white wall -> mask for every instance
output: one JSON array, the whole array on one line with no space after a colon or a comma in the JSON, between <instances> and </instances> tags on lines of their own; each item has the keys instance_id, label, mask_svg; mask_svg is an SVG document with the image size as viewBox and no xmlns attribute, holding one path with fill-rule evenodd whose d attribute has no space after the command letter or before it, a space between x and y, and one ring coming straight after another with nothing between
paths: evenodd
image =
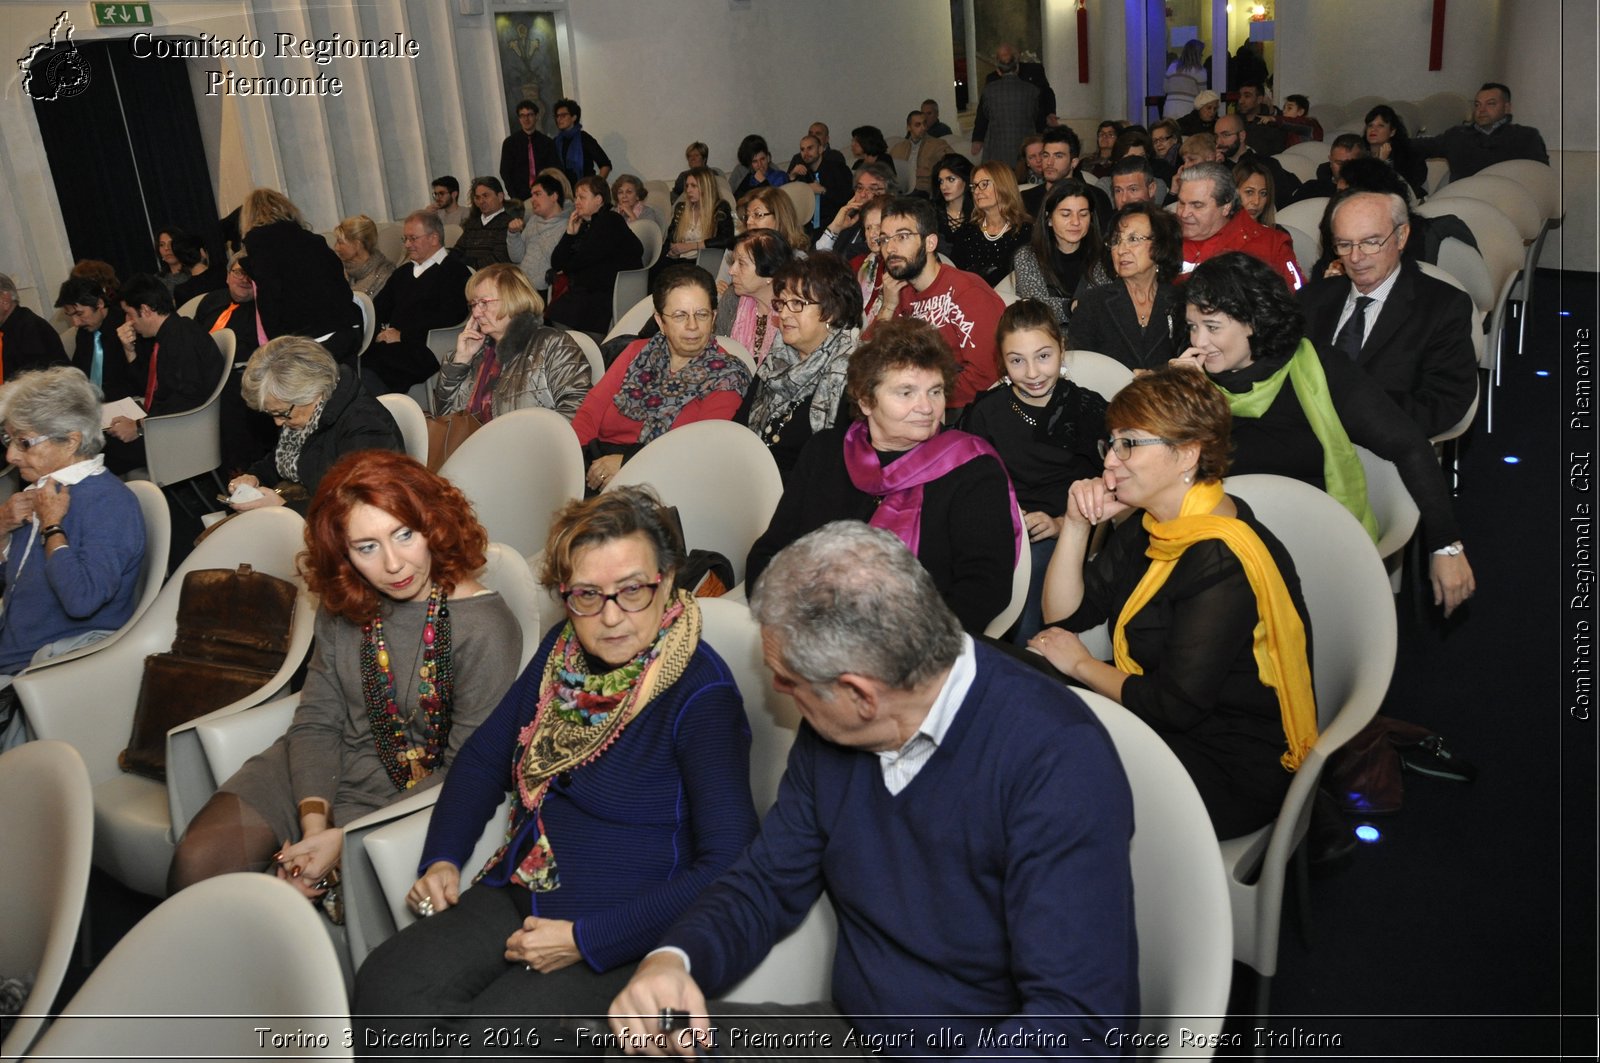
<instances>
[{"instance_id":1,"label":"white wall","mask_svg":"<svg viewBox=\"0 0 1600 1063\"><path fill-rule=\"evenodd\" d=\"M694 139L709 144L712 165L726 169L734 165L738 142L751 131L765 135L779 164L786 163L812 121L828 123L833 146L848 152L850 127L877 124L891 139L903 135L905 114L927 97L941 98L941 114L955 126L950 17L946 0L751 0L747 7L724 0L679 0L645 5L635 0L579 0L568 8L577 55L578 93L585 128L598 139L619 170L669 180L684 168L683 149Z\"/></svg>"}]
</instances>

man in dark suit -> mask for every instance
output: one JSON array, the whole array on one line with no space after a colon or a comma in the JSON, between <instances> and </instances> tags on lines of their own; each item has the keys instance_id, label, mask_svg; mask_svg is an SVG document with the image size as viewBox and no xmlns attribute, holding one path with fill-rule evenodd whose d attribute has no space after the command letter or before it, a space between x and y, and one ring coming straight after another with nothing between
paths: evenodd
<instances>
[{"instance_id":1,"label":"man in dark suit","mask_svg":"<svg viewBox=\"0 0 1600 1063\"><path fill-rule=\"evenodd\" d=\"M129 278L120 295L125 319L118 331L122 356L130 368L135 387L133 397L140 400L146 415L162 415L186 412L204 404L216 388L225 368L217 345L200 325L176 313L171 294L158 278L146 273ZM106 466L119 476L144 464L143 422L118 416L107 427Z\"/></svg>"},{"instance_id":2,"label":"man in dark suit","mask_svg":"<svg viewBox=\"0 0 1600 1063\"><path fill-rule=\"evenodd\" d=\"M437 215L424 210L411 213L403 222L403 241L408 261L396 269L374 303L378 329L365 357L361 375L368 390L376 395L406 391L438 372L439 360L427 346L428 331L462 324L468 315L465 287L473 272L462 259L443 246L443 227Z\"/></svg>"},{"instance_id":3,"label":"man in dark suit","mask_svg":"<svg viewBox=\"0 0 1600 1063\"><path fill-rule=\"evenodd\" d=\"M788 174L790 180L816 184L823 190L820 217L830 220L853 195L853 183L850 169L841 152L826 147L818 136L809 132L799 141L799 150L790 160ZM803 225L811 227L812 217L801 219Z\"/></svg>"},{"instance_id":4,"label":"man in dark suit","mask_svg":"<svg viewBox=\"0 0 1600 1063\"><path fill-rule=\"evenodd\" d=\"M520 200L526 199L529 193L532 179L542 169L560 165L553 139L536 129L539 109L535 101L524 99L517 104L516 115L519 128L503 141L499 167L499 172L506 194Z\"/></svg>"},{"instance_id":5,"label":"man in dark suit","mask_svg":"<svg viewBox=\"0 0 1600 1063\"><path fill-rule=\"evenodd\" d=\"M1330 227L1344 275L1319 280L1300 291L1300 298L1307 317L1307 336L1324 354L1349 357L1369 373L1429 437L1443 432L1463 418L1477 393L1477 362L1471 339L1472 303L1464 291L1422 273L1416 265L1402 262L1402 252L1410 233L1405 202L1397 195L1360 192L1350 194L1336 204Z\"/></svg>"},{"instance_id":6,"label":"man in dark suit","mask_svg":"<svg viewBox=\"0 0 1600 1063\"><path fill-rule=\"evenodd\" d=\"M26 371L65 364L67 357L62 338L50 323L21 303L17 287L9 275L0 273L0 375L0 379L8 381Z\"/></svg>"}]
</instances>

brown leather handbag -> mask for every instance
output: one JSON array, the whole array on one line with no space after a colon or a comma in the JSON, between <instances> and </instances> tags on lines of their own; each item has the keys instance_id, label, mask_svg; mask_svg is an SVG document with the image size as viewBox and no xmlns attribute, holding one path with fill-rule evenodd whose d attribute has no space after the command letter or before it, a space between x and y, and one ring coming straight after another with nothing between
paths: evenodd
<instances>
[{"instance_id":1,"label":"brown leather handbag","mask_svg":"<svg viewBox=\"0 0 1600 1063\"><path fill-rule=\"evenodd\" d=\"M440 416L428 415L426 421L428 436L428 452L426 464L429 471L436 472L461 444L481 427L482 423L471 412L460 411Z\"/></svg>"},{"instance_id":2,"label":"brown leather handbag","mask_svg":"<svg viewBox=\"0 0 1600 1063\"><path fill-rule=\"evenodd\" d=\"M186 575L180 595L176 633L171 651L147 656L128 748L119 755L120 768L164 782L167 731L256 692L273 679L288 653L297 589L293 583L240 565L237 570L219 569L196 570Z\"/></svg>"}]
</instances>

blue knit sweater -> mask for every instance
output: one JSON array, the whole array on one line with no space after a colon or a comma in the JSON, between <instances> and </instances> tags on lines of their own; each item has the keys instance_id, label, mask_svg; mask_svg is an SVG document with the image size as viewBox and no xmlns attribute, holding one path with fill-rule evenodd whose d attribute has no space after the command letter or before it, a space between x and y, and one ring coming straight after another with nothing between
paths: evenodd
<instances>
[{"instance_id":1,"label":"blue knit sweater","mask_svg":"<svg viewBox=\"0 0 1600 1063\"><path fill-rule=\"evenodd\" d=\"M653 700L598 759L551 783L541 812L560 875L559 889L533 895L533 915L574 921L576 945L591 968L601 972L644 956L703 889L729 866L755 834L757 825L749 781L750 731L738 689L725 662L702 641L683 676ZM441 859L457 865L469 879L479 869L464 867L489 818L515 784L517 738L536 711L541 676L556 634L554 629L488 720L471 737L452 766L431 820L421 870ZM502 861L484 878L482 885L505 886L515 865L537 838L535 819L528 816Z\"/></svg>"},{"instance_id":2,"label":"blue knit sweater","mask_svg":"<svg viewBox=\"0 0 1600 1063\"><path fill-rule=\"evenodd\" d=\"M889 794L876 755L831 744L802 725L776 802L750 848L661 941L687 952L696 982L712 996L747 974L827 889L840 921L832 984L834 1001L860 1032L881 1036L888 1055L965 1054L1117 1055L1104 1041L1107 1028L1138 1012L1137 960L1129 848L1133 828L1131 794L1114 748L1098 721L1068 689L980 645L977 677L940 746L906 789ZM1020 1029L1029 1045L989 1041L990 1031L1016 1039ZM963 1039L928 1042L944 1028Z\"/></svg>"},{"instance_id":3,"label":"blue knit sweater","mask_svg":"<svg viewBox=\"0 0 1600 1063\"><path fill-rule=\"evenodd\" d=\"M70 486L71 504L61 521L68 545L46 558L43 539L33 535L33 522L27 521L11 532L5 567L5 607L0 622L0 674L13 674L25 667L38 649L52 642L97 630L116 630L128 620L135 606L145 546L144 527L138 501L130 489L113 474L101 472Z\"/></svg>"}]
</instances>

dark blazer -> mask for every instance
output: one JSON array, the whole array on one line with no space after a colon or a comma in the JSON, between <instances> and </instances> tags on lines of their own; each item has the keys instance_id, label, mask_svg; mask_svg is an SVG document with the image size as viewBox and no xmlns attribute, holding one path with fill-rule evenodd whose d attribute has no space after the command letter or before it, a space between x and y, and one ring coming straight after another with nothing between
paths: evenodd
<instances>
[{"instance_id":1,"label":"dark blazer","mask_svg":"<svg viewBox=\"0 0 1600 1063\"><path fill-rule=\"evenodd\" d=\"M566 275L569 282L567 290L547 307L545 319L562 327L603 334L611 324L613 294L617 272L641 268L643 247L622 216L611 210L601 210L579 228L578 234L564 234L551 253L552 268Z\"/></svg>"},{"instance_id":2,"label":"dark blazer","mask_svg":"<svg viewBox=\"0 0 1600 1063\"><path fill-rule=\"evenodd\" d=\"M433 329L455 327L469 316L465 289L473 270L457 255L449 252L444 260L427 269L419 279L415 275L415 263L408 261L397 268L375 302L376 326L391 325L401 333L398 343L372 342L364 368L372 371L389 391L403 391L438 372L438 359L427 346L427 334Z\"/></svg>"},{"instance_id":3,"label":"dark blazer","mask_svg":"<svg viewBox=\"0 0 1600 1063\"><path fill-rule=\"evenodd\" d=\"M1161 369L1186 346L1186 329L1182 299L1175 285L1159 282L1149 324L1141 330L1126 284L1117 279L1108 284L1092 288L1083 293L1070 320L1067 344L1069 349L1094 351L1112 358L1132 369Z\"/></svg>"},{"instance_id":4,"label":"dark blazer","mask_svg":"<svg viewBox=\"0 0 1600 1063\"><path fill-rule=\"evenodd\" d=\"M166 318L153 340L139 339L136 343L137 356L134 363L141 375L134 384L134 395L142 399L147 385L150 357L154 354L156 365L156 387L153 401L146 412L155 415L182 413L202 406L210 396L224 370L219 350L208 332L194 321L174 313Z\"/></svg>"},{"instance_id":5,"label":"dark blazer","mask_svg":"<svg viewBox=\"0 0 1600 1063\"><path fill-rule=\"evenodd\" d=\"M1431 437L1452 426L1465 414L1477 392L1477 365L1470 334L1473 307L1469 296L1449 284L1426 275L1410 263L1403 263L1398 278L1363 346L1357 363L1380 384L1393 401ZM1340 313L1352 287L1347 277L1317 279L1298 293L1307 318L1307 336L1319 350L1337 358L1333 343Z\"/></svg>"},{"instance_id":6,"label":"dark blazer","mask_svg":"<svg viewBox=\"0 0 1600 1063\"><path fill-rule=\"evenodd\" d=\"M528 165L528 147L530 136L522 132L519 128L503 141L499 165L499 174L507 196L520 200L528 197L531 181ZM541 170L548 168L561 168L554 142L550 137L536 129L531 135L535 157L535 165Z\"/></svg>"},{"instance_id":7,"label":"dark blazer","mask_svg":"<svg viewBox=\"0 0 1600 1063\"><path fill-rule=\"evenodd\" d=\"M24 372L66 364L67 355L62 337L48 321L14 299L14 307L12 312L0 326L0 335L3 339L4 351L4 379L8 381ZM117 357L122 357L120 339L114 344Z\"/></svg>"},{"instance_id":8,"label":"dark blazer","mask_svg":"<svg viewBox=\"0 0 1600 1063\"><path fill-rule=\"evenodd\" d=\"M126 318L119 303L108 305L107 314L99 330L78 329L69 362L87 376L91 375L96 330L101 338L102 364L101 386L104 399L108 402L135 395L142 397L146 379L143 375L136 376L134 366L127 361L117 331Z\"/></svg>"}]
</instances>

